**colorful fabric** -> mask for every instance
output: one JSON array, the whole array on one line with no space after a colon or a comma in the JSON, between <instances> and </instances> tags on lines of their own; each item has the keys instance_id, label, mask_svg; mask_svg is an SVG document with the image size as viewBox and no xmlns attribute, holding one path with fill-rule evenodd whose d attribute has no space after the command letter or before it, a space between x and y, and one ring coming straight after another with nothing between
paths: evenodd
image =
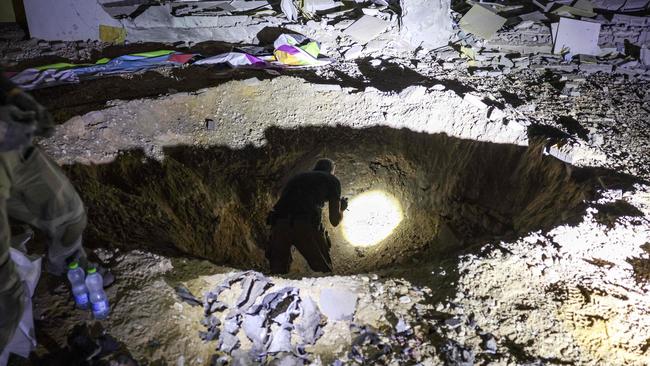
<instances>
[{"instance_id":1,"label":"colorful fabric","mask_svg":"<svg viewBox=\"0 0 650 366\"><path fill-rule=\"evenodd\" d=\"M155 51L125 55L111 59L103 58L92 64L81 64L59 63L27 69L11 77L12 81L26 90L69 83L77 83L82 79L116 74L129 73L151 69L163 66L175 66L187 63L196 55L176 52L168 50Z\"/></svg>"},{"instance_id":2,"label":"colorful fabric","mask_svg":"<svg viewBox=\"0 0 650 366\"><path fill-rule=\"evenodd\" d=\"M157 50L148 52L137 53L120 56L112 59L104 58L98 60L93 64L58 63L31 68L11 76L11 81L26 90L30 90L63 84L76 83L82 80L108 75L123 74L147 70L165 66L176 66L189 63L197 55L177 52L170 50ZM215 64L226 64L234 68L246 67L255 68L288 68L322 66L332 62L330 58L319 57L320 51L319 43L301 35L281 34L274 43L274 52L262 55L250 50L256 55L245 52L230 52L202 59L193 63L198 65Z\"/></svg>"},{"instance_id":3,"label":"colorful fabric","mask_svg":"<svg viewBox=\"0 0 650 366\"><path fill-rule=\"evenodd\" d=\"M227 64L233 68L244 67L259 67L263 68L271 65L262 59L253 55L241 52L230 52L202 59L195 62L196 65L202 65Z\"/></svg>"},{"instance_id":4,"label":"colorful fabric","mask_svg":"<svg viewBox=\"0 0 650 366\"><path fill-rule=\"evenodd\" d=\"M278 37L274 43L275 49L273 53L264 55L258 54L254 55L244 52L231 52L218 55L199 60L193 64L204 65L226 64L234 68L268 68L272 67L281 68L289 68L319 66L326 65L333 61L328 58L319 58L320 48L319 43L300 35L293 35L283 34Z\"/></svg>"},{"instance_id":5,"label":"colorful fabric","mask_svg":"<svg viewBox=\"0 0 650 366\"><path fill-rule=\"evenodd\" d=\"M319 43L301 35L295 35L283 34L278 37L274 43L275 50L274 55L278 63L289 66L321 66L331 63L331 59L319 59L320 47Z\"/></svg>"}]
</instances>

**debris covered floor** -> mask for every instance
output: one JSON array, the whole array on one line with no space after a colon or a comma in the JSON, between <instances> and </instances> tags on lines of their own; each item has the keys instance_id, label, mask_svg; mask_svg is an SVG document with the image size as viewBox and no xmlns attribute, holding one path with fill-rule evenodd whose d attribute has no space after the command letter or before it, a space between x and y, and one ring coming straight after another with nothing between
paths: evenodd
<instances>
[{"instance_id":1,"label":"debris covered floor","mask_svg":"<svg viewBox=\"0 0 650 366\"><path fill-rule=\"evenodd\" d=\"M88 68L105 67L96 60L165 49L159 64L116 75L54 73L29 82L54 84L33 91L60 123L54 136L37 143L65 169L84 201L90 218L85 242L119 279L108 291L112 312L107 321L93 321L87 313L75 310L66 284L43 273L34 302L38 347L29 360L11 360L17 365L101 363L128 364L129 357L144 365L356 364L487 365L650 365L650 163L650 94L647 52L649 18L638 8L607 9L607 2L544 2L518 7L493 4L491 10L466 2L454 2L448 27L438 29L443 41L424 37L442 19L438 7L431 19L414 16L427 7L422 1L404 1L400 29L393 9L375 1L323 15L320 21L283 23L291 9L274 16L226 15L221 8L169 4L149 7L134 19L120 18L131 42L120 46L97 42L54 42L23 40L7 31L0 50L15 72L53 62L92 63ZM290 276L266 278L263 246L267 236L266 216L285 181L324 155L335 159L345 197L377 189L391 194L401 204L404 219L391 236L373 247L353 247L338 228L330 228L334 276L312 273L296 251ZM232 52L233 43L262 43L258 31L270 25L286 27L321 42L318 68L288 68L263 60L251 68L196 65L183 55L214 55ZM150 24L166 11L182 14L187 29L176 33ZM214 29L205 24L189 26L193 15L237 18L237 22ZM572 36L598 23L600 36L577 42ZM638 44L641 52L632 56L619 47L625 38ZM567 48L587 47L574 54L556 48L560 36ZM178 34L185 42L165 43ZM233 30L246 31L235 42Z\"/></svg>"}]
</instances>

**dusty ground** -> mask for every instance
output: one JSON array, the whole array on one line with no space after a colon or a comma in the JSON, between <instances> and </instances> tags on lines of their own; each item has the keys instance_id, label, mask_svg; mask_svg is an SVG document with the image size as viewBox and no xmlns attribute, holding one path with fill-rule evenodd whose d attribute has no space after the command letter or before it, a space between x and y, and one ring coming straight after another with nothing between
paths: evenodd
<instances>
[{"instance_id":1,"label":"dusty ground","mask_svg":"<svg viewBox=\"0 0 650 366\"><path fill-rule=\"evenodd\" d=\"M305 71L289 76L242 74L239 81L226 81L231 75L190 68L121 78L117 77L35 92L51 108L62 124L53 138L39 142L45 151L67 167L76 184L101 190L102 178L130 194L115 195L116 202L94 201L89 195L92 238L110 237L112 232L100 232L101 222L117 222L125 228L121 238L128 240L129 224L107 210L118 206L120 200L148 199L120 181L158 181L157 174L186 169L189 163L165 166L166 148L187 144L199 151L216 147L234 152L261 151L269 144L268 128L292 129L319 126L359 129L378 125L390 129L408 129L416 133L445 133L452 137L521 146L522 150L540 136L546 144L545 152L579 166L601 167L632 175L634 179L602 179L591 186L598 194L583 196L584 207L572 215L561 215L555 206L539 201L540 215L556 216L549 226L477 240L466 246L390 268L363 270L366 274L313 278L299 262L289 279L272 279L279 284L292 284L317 297L317 289L328 286L350 289L360 296L354 323L372 325L385 333L395 333L396 318L403 318L414 330L413 340L422 350L417 361L426 364L460 364L468 354L480 364L511 365L519 364L642 365L650 364L650 300L648 278L650 231L650 188L640 179L648 179L648 104L650 92L646 81L623 81L609 76L589 76L580 81L580 97L562 97L559 77L528 71L496 78L481 78L443 69L434 59L413 66L408 59L396 59L372 69L366 61L344 63L318 72ZM163 249L173 247L187 251L183 243L207 228L186 225L186 238L180 228L170 237L138 237L131 243L98 250L98 254L112 266L119 279L109 293L113 309L111 317L99 325L121 343L121 349L144 364L208 364L217 344L199 341L201 311L177 300L172 287L183 282L198 296L234 270ZM73 310L65 285L45 277L35 301L40 343L32 364L53 364L65 354L66 339L75 325L89 320L88 314ZM313 362L347 361L352 335L349 322L329 322L324 336L311 353ZM490 98L505 114L504 119L489 119L490 113L462 100L467 92ZM133 170L120 170L121 151L142 150L143 155L132 163ZM240 255L255 251L259 234L240 237ZM279 180L306 162L296 156L293 166L264 179ZM188 189L181 178L166 194L181 191L200 195L200 189ZM572 180L552 180L554 190L568 189ZM565 175L576 178L575 167L556 162ZM256 260L236 266L264 268L258 251ZM518 190L490 191L496 201ZM168 210L172 213L197 206L190 201ZM82 167L91 164L114 165L114 171ZM166 212L155 206L152 215L165 218ZM141 170L161 163L169 170ZM136 215L143 223L157 220ZM391 172L379 180L391 181ZM397 347L391 359L401 357ZM208 130L206 119L216 123ZM287 143L287 153L297 152ZM273 204L269 195L263 205ZM143 172L129 178L128 172ZM103 246L101 240L88 246Z\"/></svg>"}]
</instances>

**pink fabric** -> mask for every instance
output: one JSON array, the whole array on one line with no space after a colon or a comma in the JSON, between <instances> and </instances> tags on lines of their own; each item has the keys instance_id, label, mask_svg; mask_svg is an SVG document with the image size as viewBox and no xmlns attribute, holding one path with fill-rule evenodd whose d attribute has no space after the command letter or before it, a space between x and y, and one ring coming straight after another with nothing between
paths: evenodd
<instances>
[{"instance_id":1,"label":"pink fabric","mask_svg":"<svg viewBox=\"0 0 650 366\"><path fill-rule=\"evenodd\" d=\"M184 64L190 61L195 55L193 54L173 54L169 57L168 62L172 62L180 64Z\"/></svg>"}]
</instances>

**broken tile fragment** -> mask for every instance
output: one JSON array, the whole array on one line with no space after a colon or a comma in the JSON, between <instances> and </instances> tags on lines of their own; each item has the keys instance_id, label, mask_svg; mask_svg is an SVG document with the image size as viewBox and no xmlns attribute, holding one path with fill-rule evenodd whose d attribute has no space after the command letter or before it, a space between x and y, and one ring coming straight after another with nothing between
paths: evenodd
<instances>
[{"instance_id":1,"label":"broken tile fragment","mask_svg":"<svg viewBox=\"0 0 650 366\"><path fill-rule=\"evenodd\" d=\"M567 18L561 18L557 26L557 30L553 32L554 40L553 54L558 54L568 52L574 55L582 54L591 55L598 55L600 51L598 43L601 24L597 23Z\"/></svg>"},{"instance_id":2,"label":"broken tile fragment","mask_svg":"<svg viewBox=\"0 0 650 366\"><path fill-rule=\"evenodd\" d=\"M476 4L460 19L460 26L463 31L473 34L484 39L489 39L506 23L507 19L502 17L483 6Z\"/></svg>"},{"instance_id":3,"label":"broken tile fragment","mask_svg":"<svg viewBox=\"0 0 650 366\"><path fill-rule=\"evenodd\" d=\"M372 16L364 15L350 26L343 33L347 35L359 44L365 44L387 30L390 25L390 23L382 19Z\"/></svg>"}]
</instances>

